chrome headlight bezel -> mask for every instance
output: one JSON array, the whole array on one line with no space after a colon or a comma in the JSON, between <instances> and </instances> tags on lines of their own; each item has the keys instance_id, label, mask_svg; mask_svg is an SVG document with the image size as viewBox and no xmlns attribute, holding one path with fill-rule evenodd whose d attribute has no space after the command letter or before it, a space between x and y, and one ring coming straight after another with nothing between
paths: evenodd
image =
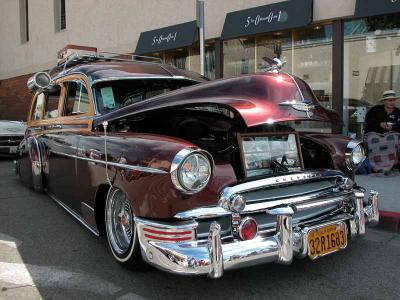
<instances>
[{"instance_id":1,"label":"chrome headlight bezel","mask_svg":"<svg viewBox=\"0 0 400 300\"><path fill-rule=\"evenodd\" d=\"M362 141L354 140L350 140L352 141L349 141L346 147L345 158L345 163L348 170L352 171L362 164L366 157L366 152L364 144Z\"/></svg>"},{"instance_id":2,"label":"chrome headlight bezel","mask_svg":"<svg viewBox=\"0 0 400 300\"><path fill-rule=\"evenodd\" d=\"M210 180L213 172L214 166L214 162L212 157L210 153L204 150L192 148L184 148L176 154L172 162L170 172L172 181L175 187L180 191L185 194L194 194L199 192L205 188ZM209 175L207 179L197 188L191 188L185 185L183 182L181 173L183 164L193 155L199 155L206 159L208 163L209 171Z\"/></svg>"}]
</instances>

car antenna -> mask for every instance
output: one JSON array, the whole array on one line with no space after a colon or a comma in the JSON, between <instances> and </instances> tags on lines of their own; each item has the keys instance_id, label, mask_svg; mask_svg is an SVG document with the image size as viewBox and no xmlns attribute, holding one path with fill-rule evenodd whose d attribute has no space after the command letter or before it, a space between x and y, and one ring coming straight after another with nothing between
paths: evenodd
<instances>
[{"instance_id":1,"label":"car antenna","mask_svg":"<svg viewBox=\"0 0 400 300\"><path fill-rule=\"evenodd\" d=\"M111 187L113 186L111 181L109 177L108 170L108 162L107 145L107 132L108 122L106 121L105 120L102 124L104 131L104 142L105 160L106 174L107 180L109 184Z\"/></svg>"}]
</instances>

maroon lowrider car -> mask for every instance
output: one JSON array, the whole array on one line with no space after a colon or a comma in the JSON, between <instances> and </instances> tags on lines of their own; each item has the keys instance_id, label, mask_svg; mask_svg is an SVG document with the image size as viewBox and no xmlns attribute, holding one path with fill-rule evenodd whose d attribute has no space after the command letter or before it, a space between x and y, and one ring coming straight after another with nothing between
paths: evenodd
<instances>
[{"instance_id":1,"label":"maroon lowrider car","mask_svg":"<svg viewBox=\"0 0 400 300\"><path fill-rule=\"evenodd\" d=\"M317 132L304 132L305 127L340 122L337 114L321 107L307 83L297 77L275 71L213 81L208 81L198 75L158 63L143 61L132 61L100 55L84 56L72 55L49 73L39 72L28 81L33 97L26 136L20 145L16 169L23 182L37 190L45 191L95 235L106 234L112 254L119 263L129 267L138 267L143 260L160 269L179 274L206 274L214 278L222 276L224 270L269 262L290 264L294 257L315 259L346 248L350 238L364 234L366 223L378 223L378 194L372 190L367 196L364 189L354 183L354 171L365 157L362 143L340 135Z\"/></svg>"}]
</instances>

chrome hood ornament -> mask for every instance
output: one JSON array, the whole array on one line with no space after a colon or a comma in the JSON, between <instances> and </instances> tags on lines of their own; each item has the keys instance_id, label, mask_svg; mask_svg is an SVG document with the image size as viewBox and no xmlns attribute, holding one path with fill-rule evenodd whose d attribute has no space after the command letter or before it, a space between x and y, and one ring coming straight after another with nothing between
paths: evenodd
<instances>
[{"instance_id":1,"label":"chrome hood ornament","mask_svg":"<svg viewBox=\"0 0 400 300\"><path fill-rule=\"evenodd\" d=\"M306 112L308 118L310 118L314 115L313 111L315 108L315 106L312 101L305 99L305 100L301 102L294 100L290 100L282 102L278 105L285 106L289 106L296 110Z\"/></svg>"}]
</instances>

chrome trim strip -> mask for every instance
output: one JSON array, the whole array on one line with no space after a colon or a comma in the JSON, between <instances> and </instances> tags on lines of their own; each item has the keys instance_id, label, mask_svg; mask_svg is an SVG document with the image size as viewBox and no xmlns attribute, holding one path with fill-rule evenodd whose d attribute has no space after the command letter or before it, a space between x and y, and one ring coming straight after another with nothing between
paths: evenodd
<instances>
[{"instance_id":1,"label":"chrome trim strip","mask_svg":"<svg viewBox=\"0 0 400 300\"><path fill-rule=\"evenodd\" d=\"M161 230L171 232L190 230L194 230L198 228L198 223L195 221L187 221L171 223L159 221L153 221L146 219L138 217L134 217L136 218L134 220L136 224L141 224L142 226L151 227Z\"/></svg>"},{"instance_id":2,"label":"chrome trim strip","mask_svg":"<svg viewBox=\"0 0 400 300\"><path fill-rule=\"evenodd\" d=\"M216 218L218 217L231 215L232 213L226 210L219 206L213 206L209 207L205 207L197 208L177 213L174 217L174 218L181 219L205 219Z\"/></svg>"},{"instance_id":3,"label":"chrome trim strip","mask_svg":"<svg viewBox=\"0 0 400 300\"><path fill-rule=\"evenodd\" d=\"M321 172L304 172L302 173L296 173L287 175L277 176L261 179L243 183L230 187L226 187L223 191L220 197L220 202L224 200L229 200L233 194L246 192L272 186L287 184L303 181L316 178L329 178L329 176L323 176Z\"/></svg>"},{"instance_id":4,"label":"chrome trim strip","mask_svg":"<svg viewBox=\"0 0 400 300\"><path fill-rule=\"evenodd\" d=\"M110 77L98 79L93 81L91 86L93 87L96 84L100 82L112 81L121 80L132 80L151 79L167 79L182 80L186 80L200 83L199 81L192 79L188 77L182 76L174 76L176 75L169 76L165 75L167 76L151 76L129 77ZM171 72L166 71L169 73Z\"/></svg>"},{"instance_id":5,"label":"chrome trim strip","mask_svg":"<svg viewBox=\"0 0 400 300\"><path fill-rule=\"evenodd\" d=\"M325 200L318 201L310 203L295 205L296 210L299 211L303 211L309 209L320 207L329 206L335 204L339 204L339 203L347 201L347 202L351 199L353 199L353 197L349 198L345 196L338 196L340 197L336 197Z\"/></svg>"},{"instance_id":6,"label":"chrome trim strip","mask_svg":"<svg viewBox=\"0 0 400 300\"><path fill-rule=\"evenodd\" d=\"M297 88L299 93L300 93L302 100L303 103L305 99L303 94L296 81L292 75L288 73L284 73L287 75L292 79L295 84Z\"/></svg>"},{"instance_id":7,"label":"chrome trim strip","mask_svg":"<svg viewBox=\"0 0 400 300\"><path fill-rule=\"evenodd\" d=\"M341 194L335 193L338 196L332 197L326 197L318 200L319 195L312 195L281 199L281 200L272 201L250 204L247 205L242 213L257 212L287 205L294 205L299 211L311 208L327 206L341 202L347 202L354 198L354 194L353 191L346 191ZM208 207L203 207L177 213L174 217L178 219L207 219L230 215L233 213L219 206L210 206ZM311 202L316 199L318 201Z\"/></svg>"},{"instance_id":8,"label":"chrome trim strip","mask_svg":"<svg viewBox=\"0 0 400 300\"><path fill-rule=\"evenodd\" d=\"M74 211L65 204L60 200L56 198L54 194L48 192L47 194L57 203L63 208L76 219L90 231L97 236L99 236L99 232L91 226Z\"/></svg>"},{"instance_id":9,"label":"chrome trim strip","mask_svg":"<svg viewBox=\"0 0 400 300\"><path fill-rule=\"evenodd\" d=\"M112 162L108 162L107 164L111 166L113 166L119 168L132 170L144 172L158 174L168 174L168 172L161 170L152 168L137 166L130 165ZM99 164L107 165L105 161L93 159L75 155L58 152L52 152L58 155L65 156L73 158L91 162Z\"/></svg>"},{"instance_id":10,"label":"chrome trim strip","mask_svg":"<svg viewBox=\"0 0 400 300\"><path fill-rule=\"evenodd\" d=\"M93 212L94 212L94 208L90 206L86 203L85 202L81 202L81 205L83 205L89 209Z\"/></svg>"}]
</instances>

